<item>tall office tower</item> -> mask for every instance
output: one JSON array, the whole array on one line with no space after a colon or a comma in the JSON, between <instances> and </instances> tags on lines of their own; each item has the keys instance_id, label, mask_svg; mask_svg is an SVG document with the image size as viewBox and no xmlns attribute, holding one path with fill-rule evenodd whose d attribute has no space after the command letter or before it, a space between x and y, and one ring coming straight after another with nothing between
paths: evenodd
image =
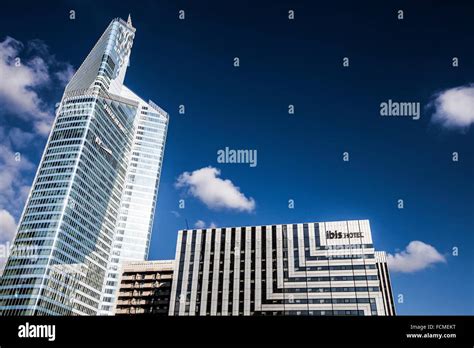
<instances>
[{"instance_id":1,"label":"tall office tower","mask_svg":"<svg viewBox=\"0 0 474 348\"><path fill-rule=\"evenodd\" d=\"M126 262L123 264L116 304L115 315L151 314L167 316L169 311L169 305L174 266L174 260L160 260L158 261L136 261Z\"/></svg>"},{"instance_id":2,"label":"tall office tower","mask_svg":"<svg viewBox=\"0 0 474 348\"><path fill-rule=\"evenodd\" d=\"M359 315L387 315L377 269L370 227L368 219L351 221L307 223L229 228L220 228L179 231L170 304L170 315Z\"/></svg>"},{"instance_id":3,"label":"tall office tower","mask_svg":"<svg viewBox=\"0 0 474 348\"><path fill-rule=\"evenodd\" d=\"M168 115L152 102L147 103L123 85L135 32L129 16L128 22L116 18L112 21L67 86L60 105L26 204L20 220L12 251L0 280L0 315L92 315L112 312L120 265L123 260L144 260L147 256L163 155L168 119ZM34 249L34 253L21 251Z\"/></svg>"}]
</instances>

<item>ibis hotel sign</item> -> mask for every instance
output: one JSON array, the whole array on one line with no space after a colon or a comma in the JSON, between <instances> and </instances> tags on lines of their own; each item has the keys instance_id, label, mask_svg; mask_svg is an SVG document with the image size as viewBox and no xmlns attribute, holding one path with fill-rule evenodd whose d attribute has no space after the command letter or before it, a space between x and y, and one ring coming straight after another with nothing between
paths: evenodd
<instances>
[{"instance_id":1,"label":"ibis hotel sign","mask_svg":"<svg viewBox=\"0 0 474 348\"><path fill-rule=\"evenodd\" d=\"M347 239L354 238L362 238L364 237L362 232L342 232L335 230L333 231L326 231L326 239L338 239L349 238Z\"/></svg>"}]
</instances>

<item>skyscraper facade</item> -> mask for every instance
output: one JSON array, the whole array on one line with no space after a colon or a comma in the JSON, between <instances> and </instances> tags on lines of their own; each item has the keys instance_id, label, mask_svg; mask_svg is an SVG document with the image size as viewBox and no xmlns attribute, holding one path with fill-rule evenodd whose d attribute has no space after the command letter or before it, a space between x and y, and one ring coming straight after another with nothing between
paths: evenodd
<instances>
[{"instance_id":1,"label":"skyscraper facade","mask_svg":"<svg viewBox=\"0 0 474 348\"><path fill-rule=\"evenodd\" d=\"M168 120L168 114L152 102L145 102L123 84L135 33L129 16L128 22L118 18L112 21L66 87L49 137L18 227L12 250L0 281L0 315L85 315L108 314L113 310L121 263L125 260L143 260L147 257L163 156ZM26 249L34 252L20 252Z\"/></svg>"},{"instance_id":2,"label":"skyscraper facade","mask_svg":"<svg viewBox=\"0 0 474 348\"><path fill-rule=\"evenodd\" d=\"M375 257L376 263L380 285L383 296L383 301L386 315L392 316L396 315L393 295L392 290L390 277L388 268L387 257L386 252L382 251L375 251Z\"/></svg>"},{"instance_id":3,"label":"skyscraper facade","mask_svg":"<svg viewBox=\"0 0 474 348\"><path fill-rule=\"evenodd\" d=\"M176 251L175 268L170 301L170 315L234 315L391 315L395 312L387 306L393 306L393 301L386 301L391 295L388 282L382 284L379 276L369 221L365 220L347 221L306 223L228 228L214 228L179 231Z\"/></svg>"}]
</instances>

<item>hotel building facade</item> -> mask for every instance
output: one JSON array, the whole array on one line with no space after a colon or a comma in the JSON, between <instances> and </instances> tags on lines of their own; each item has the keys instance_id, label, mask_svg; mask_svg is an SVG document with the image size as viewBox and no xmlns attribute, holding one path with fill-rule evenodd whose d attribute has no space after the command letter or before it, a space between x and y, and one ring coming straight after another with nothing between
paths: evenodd
<instances>
[{"instance_id":1,"label":"hotel building facade","mask_svg":"<svg viewBox=\"0 0 474 348\"><path fill-rule=\"evenodd\" d=\"M127 260L145 260L148 253L168 123L168 114L151 101L145 102L123 84L135 33L129 16L128 22L118 18L112 21L66 87L49 137L18 227L12 250L0 281L0 315L92 315L113 313L120 274L120 264ZM27 253L21 250L34 250Z\"/></svg>"},{"instance_id":2,"label":"hotel building facade","mask_svg":"<svg viewBox=\"0 0 474 348\"><path fill-rule=\"evenodd\" d=\"M395 315L386 261L382 254L375 254L369 220L355 220L353 221L323 222L229 228L215 228L179 231L178 236L169 314L177 316L210 315L375 315Z\"/></svg>"}]
</instances>

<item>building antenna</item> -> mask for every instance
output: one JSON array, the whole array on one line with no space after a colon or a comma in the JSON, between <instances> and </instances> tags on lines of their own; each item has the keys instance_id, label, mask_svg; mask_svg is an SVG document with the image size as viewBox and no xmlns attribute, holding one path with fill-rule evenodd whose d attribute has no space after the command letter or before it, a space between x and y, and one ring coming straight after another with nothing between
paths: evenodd
<instances>
[{"instance_id":1,"label":"building antenna","mask_svg":"<svg viewBox=\"0 0 474 348\"><path fill-rule=\"evenodd\" d=\"M186 229L189 230L188 222L186 218L185 220L186 224Z\"/></svg>"}]
</instances>

